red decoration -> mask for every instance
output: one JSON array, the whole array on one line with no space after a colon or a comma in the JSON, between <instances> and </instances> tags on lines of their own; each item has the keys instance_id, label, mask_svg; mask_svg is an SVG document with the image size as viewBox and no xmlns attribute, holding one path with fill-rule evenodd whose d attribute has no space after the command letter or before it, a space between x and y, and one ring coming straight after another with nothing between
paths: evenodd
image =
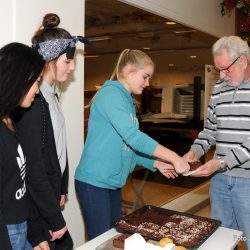
<instances>
[{"instance_id":1,"label":"red decoration","mask_svg":"<svg viewBox=\"0 0 250 250\"><path fill-rule=\"evenodd\" d=\"M246 16L246 19L240 22L240 32L242 35L246 35L250 34L250 0L223 0L225 1L221 2L221 13L222 15L229 14L229 16L235 7L237 9Z\"/></svg>"},{"instance_id":2,"label":"red decoration","mask_svg":"<svg viewBox=\"0 0 250 250\"><path fill-rule=\"evenodd\" d=\"M226 0L226 5L228 10L231 11L235 8L235 4L233 0Z\"/></svg>"}]
</instances>

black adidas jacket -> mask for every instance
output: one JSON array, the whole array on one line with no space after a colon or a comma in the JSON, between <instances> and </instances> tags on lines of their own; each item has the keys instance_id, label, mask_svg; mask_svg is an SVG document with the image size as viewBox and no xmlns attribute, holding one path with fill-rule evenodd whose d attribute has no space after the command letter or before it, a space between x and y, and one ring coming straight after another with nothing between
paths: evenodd
<instances>
[{"instance_id":1,"label":"black adidas jacket","mask_svg":"<svg viewBox=\"0 0 250 250\"><path fill-rule=\"evenodd\" d=\"M29 213L29 197L26 188L26 158L21 147L16 138L16 134L9 129L7 127L0 119L0 250L12 250L11 244L9 238L7 228L7 224L19 224L27 221Z\"/></svg>"}]
</instances>

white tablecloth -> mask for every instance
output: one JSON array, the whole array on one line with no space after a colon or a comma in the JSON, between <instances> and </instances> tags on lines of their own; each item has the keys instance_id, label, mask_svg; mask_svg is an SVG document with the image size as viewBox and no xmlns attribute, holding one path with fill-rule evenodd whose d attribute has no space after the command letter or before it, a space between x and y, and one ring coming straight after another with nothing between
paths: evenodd
<instances>
[{"instance_id":1,"label":"white tablecloth","mask_svg":"<svg viewBox=\"0 0 250 250\"><path fill-rule=\"evenodd\" d=\"M239 241L241 237L242 233L241 231L234 230L222 227L219 227L198 249L196 250L232 250L235 248ZM113 228L92 240L84 244L75 250L93 250L100 245L109 239L113 237L119 233Z\"/></svg>"}]
</instances>

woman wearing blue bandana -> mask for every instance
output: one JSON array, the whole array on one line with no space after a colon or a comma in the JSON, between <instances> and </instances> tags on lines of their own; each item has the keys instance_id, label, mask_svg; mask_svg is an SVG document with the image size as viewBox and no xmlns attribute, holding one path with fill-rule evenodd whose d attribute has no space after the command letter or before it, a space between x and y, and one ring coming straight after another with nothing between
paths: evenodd
<instances>
[{"instance_id":1,"label":"woman wearing blue bandana","mask_svg":"<svg viewBox=\"0 0 250 250\"><path fill-rule=\"evenodd\" d=\"M29 170L28 186L31 196L35 202L35 206L33 209L33 219L30 220L29 227L29 240L33 247L40 249L48 243L51 249L58 249L71 250L73 247L73 242L67 230L66 224L61 212L61 207L65 205L68 183L68 168L65 124L64 117L59 103L58 94L57 82L65 82L69 77L75 68L74 58L75 46L78 41L84 42L88 41L83 37L72 37L69 32L64 29L57 27L61 21L56 14L47 14L44 18L41 26L32 38L32 47L38 50L46 62L42 83L40 88L41 92L36 98L30 110L26 112L18 123L18 129L20 138L27 153L27 167Z\"/></svg>"}]
</instances>

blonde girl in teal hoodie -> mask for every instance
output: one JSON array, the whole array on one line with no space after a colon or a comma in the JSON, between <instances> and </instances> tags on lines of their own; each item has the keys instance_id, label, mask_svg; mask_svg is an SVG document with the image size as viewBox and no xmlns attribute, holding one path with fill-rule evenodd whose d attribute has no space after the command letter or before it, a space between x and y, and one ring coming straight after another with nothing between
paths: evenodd
<instances>
[{"instance_id":1,"label":"blonde girl in teal hoodie","mask_svg":"<svg viewBox=\"0 0 250 250\"><path fill-rule=\"evenodd\" d=\"M88 134L80 162L76 170L75 177L75 185L84 219L84 222L89 239L94 238L112 227L113 222L121 216L121 189L125 184L128 176L134 169L136 165L140 165L152 171L159 171L168 178L175 178L178 173L182 173L189 170L189 164L174 152L164 147L144 133L140 131L138 121L136 116L135 101L132 95L141 95L143 91L149 84L149 80L152 76L154 71L154 63L148 55L139 50L135 50L125 49L120 55L115 69L111 79L105 82L103 86L95 96L91 108L88 129Z\"/></svg>"}]
</instances>

